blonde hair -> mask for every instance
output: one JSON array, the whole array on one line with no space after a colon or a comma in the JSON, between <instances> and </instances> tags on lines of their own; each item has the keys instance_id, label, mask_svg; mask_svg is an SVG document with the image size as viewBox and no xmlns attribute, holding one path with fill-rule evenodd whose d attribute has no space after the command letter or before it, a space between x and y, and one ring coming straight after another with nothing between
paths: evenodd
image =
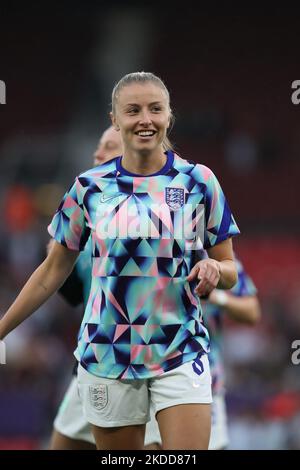
<instances>
[{"instance_id":1,"label":"blonde hair","mask_svg":"<svg viewBox=\"0 0 300 470\"><path fill-rule=\"evenodd\" d=\"M171 130L174 124L174 117L171 110L170 105L170 97L169 92L163 81L157 76L150 72L140 72L130 73L121 78L116 84L113 89L112 94L112 114L115 115L116 113L116 103L120 92L124 87L133 83L143 83L151 82L157 85L163 90L166 95L168 103L170 114L170 126L169 131ZM164 151L169 150L173 150L173 147L168 137L166 135L162 143Z\"/></svg>"}]
</instances>

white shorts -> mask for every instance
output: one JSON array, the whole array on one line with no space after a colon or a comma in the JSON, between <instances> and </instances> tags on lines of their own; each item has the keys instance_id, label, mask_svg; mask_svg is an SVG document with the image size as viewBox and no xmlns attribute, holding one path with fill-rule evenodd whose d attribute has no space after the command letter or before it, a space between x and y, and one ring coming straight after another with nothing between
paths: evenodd
<instances>
[{"instance_id":1,"label":"white shorts","mask_svg":"<svg viewBox=\"0 0 300 470\"><path fill-rule=\"evenodd\" d=\"M213 395L212 410L212 420L211 433L209 445L209 450L218 450L227 447L229 442L228 436L227 421L225 402L224 396L223 394ZM145 442L145 446L151 444L156 443L161 445L161 439L158 424L156 420L154 412L151 409L151 418L150 422L146 424Z\"/></svg>"},{"instance_id":2,"label":"white shorts","mask_svg":"<svg viewBox=\"0 0 300 470\"><path fill-rule=\"evenodd\" d=\"M114 427L145 424L150 420L150 401L155 414L162 409L181 404L198 403L212 403L211 388L211 378L208 359L205 353L201 358L184 364L172 370L150 379L128 380L114 380L95 376L86 371L80 364L78 368L78 386L83 408L83 413L86 421L100 427Z\"/></svg>"},{"instance_id":3,"label":"white shorts","mask_svg":"<svg viewBox=\"0 0 300 470\"><path fill-rule=\"evenodd\" d=\"M210 440L209 445L209 450L218 450L223 449L227 447L229 443L228 430L226 409L225 398L223 393L216 394L218 395L213 395L212 412L212 423Z\"/></svg>"},{"instance_id":4,"label":"white shorts","mask_svg":"<svg viewBox=\"0 0 300 470\"><path fill-rule=\"evenodd\" d=\"M88 442L95 444L94 438L91 432L90 425L84 417L81 400L78 391L77 377L73 377L73 378L61 403L56 417L54 421L54 429L58 431L59 433L72 439Z\"/></svg>"}]
</instances>

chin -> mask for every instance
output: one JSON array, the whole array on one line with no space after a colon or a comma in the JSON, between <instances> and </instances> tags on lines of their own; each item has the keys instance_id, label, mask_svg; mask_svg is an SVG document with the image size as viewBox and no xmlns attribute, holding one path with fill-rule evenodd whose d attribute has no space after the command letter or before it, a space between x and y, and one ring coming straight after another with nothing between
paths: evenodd
<instances>
[{"instance_id":1,"label":"chin","mask_svg":"<svg viewBox=\"0 0 300 470\"><path fill-rule=\"evenodd\" d=\"M137 152L141 155L146 157L147 156L154 150L150 148L144 148L146 147L137 149Z\"/></svg>"},{"instance_id":2,"label":"chin","mask_svg":"<svg viewBox=\"0 0 300 470\"><path fill-rule=\"evenodd\" d=\"M148 142L146 143L142 143L136 146L135 147L136 151L140 151L139 152L143 151L150 152L155 150L157 146L157 143L152 142Z\"/></svg>"}]
</instances>

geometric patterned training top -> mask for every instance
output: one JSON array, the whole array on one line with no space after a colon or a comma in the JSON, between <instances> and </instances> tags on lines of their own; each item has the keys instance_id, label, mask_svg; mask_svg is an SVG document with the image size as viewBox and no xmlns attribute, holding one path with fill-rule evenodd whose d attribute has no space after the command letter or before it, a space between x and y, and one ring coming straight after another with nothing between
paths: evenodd
<instances>
[{"instance_id":1,"label":"geometric patterned training top","mask_svg":"<svg viewBox=\"0 0 300 470\"><path fill-rule=\"evenodd\" d=\"M121 164L122 157L118 157L81 174L65 195L48 228L50 235L60 243L72 250L83 250L90 235L92 240L92 279L90 293L78 337L78 346L74 354L82 366L94 375L115 379L145 379L161 374L197 357L199 353L209 351L209 339L207 331L203 324L200 302L194 291L196 280L190 283L185 280L194 263L193 257L195 250L203 247L207 249L239 232L216 177L209 168L183 159L168 150L166 164L159 172L147 176L135 175L125 170Z\"/></svg>"}]
</instances>

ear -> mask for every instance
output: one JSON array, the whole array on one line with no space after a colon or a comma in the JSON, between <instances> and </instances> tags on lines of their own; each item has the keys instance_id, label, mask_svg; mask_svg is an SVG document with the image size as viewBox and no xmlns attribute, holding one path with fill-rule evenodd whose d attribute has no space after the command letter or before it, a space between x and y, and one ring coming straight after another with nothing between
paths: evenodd
<instances>
[{"instance_id":1,"label":"ear","mask_svg":"<svg viewBox=\"0 0 300 470\"><path fill-rule=\"evenodd\" d=\"M175 120L174 114L173 113L171 109L170 108L170 112L168 122L168 129L172 130Z\"/></svg>"},{"instance_id":2,"label":"ear","mask_svg":"<svg viewBox=\"0 0 300 470\"><path fill-rule=\"evenodd\" d=\"M116 119L112 112L109 113L112 124L115 130L118 131L120 130L119 126L116 121Z\"/></svg>"}]
</instances>

